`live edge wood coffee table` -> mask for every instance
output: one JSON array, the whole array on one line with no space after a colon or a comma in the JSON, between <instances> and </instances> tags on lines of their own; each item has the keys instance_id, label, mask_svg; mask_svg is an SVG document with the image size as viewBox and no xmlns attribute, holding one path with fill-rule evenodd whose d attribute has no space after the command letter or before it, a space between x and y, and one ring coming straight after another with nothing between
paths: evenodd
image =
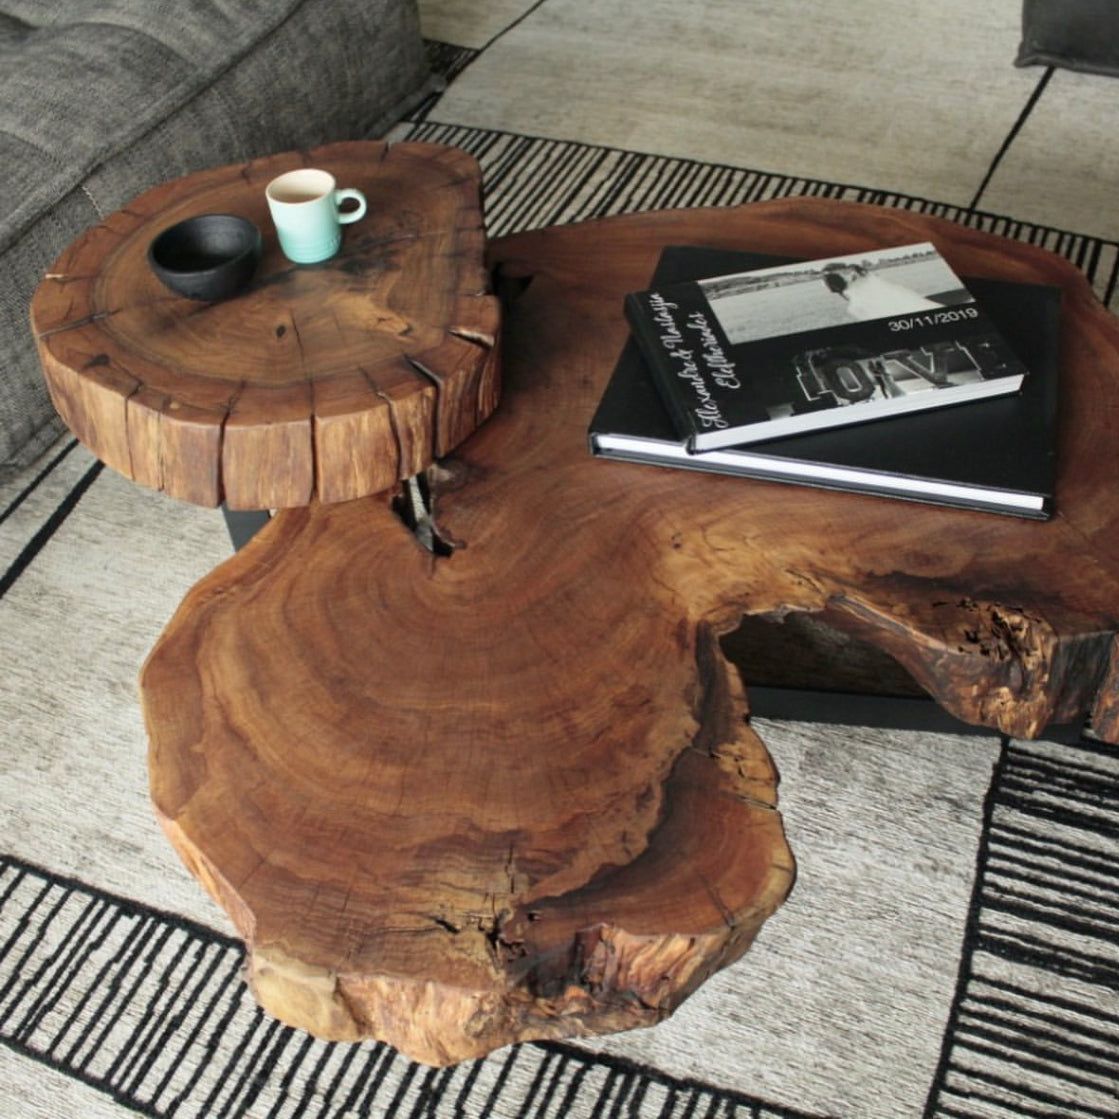
<instances>
[{"instance_id":1,"label":"live edge wood coffee table","mask_svg":"<svg viewBox=\"0 0 1119 1119\"><path fill-rule=\"evenodd\" d=\"M815 200L790 200L722 210L653 213L524 234L495 243L490 256L510 296L504 325L504 399L492 418L429 473L438 547L427 551L393 511L394 488L356 501L290 508L186 596L141 673L153 799L168 834L187 864L231 916L249 946L248 979L266 1009L325 1038L384 1038L423 1062L450 1063L516 1040L606 1031L657 1022L713 972L739 957L791 887L794 868L775 807L776 772L748 720L748 691L718 642L745 615L809 611L888 650L953 714L1021 736L1090 713L1099 736L1117 740L1118 453L1111 429L1119 402L1119 330L1072 267L1047 253L915 214ZM591 459L585 430L623 340L622 293L643 286L665 244L708 244L811 258L930 239L962 274L1058 284L1065 290L1058 515L1047 523Z\"/></svg>"}]
</instances>

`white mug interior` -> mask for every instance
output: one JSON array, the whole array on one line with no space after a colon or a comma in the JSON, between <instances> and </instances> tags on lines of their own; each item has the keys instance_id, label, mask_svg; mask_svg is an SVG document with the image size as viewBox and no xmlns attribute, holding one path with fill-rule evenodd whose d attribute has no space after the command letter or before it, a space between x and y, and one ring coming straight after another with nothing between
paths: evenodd
<instances>
[{"instance_id":1,"label":"white mug interior","mask_svg":"<svg viewBox=\"0 0 1119 1119\"><path fill-rule=\"evenodd\" d=\"M270 201L288 205L294 205L318 201L335 190L336 180L329 172L317 169L305 168L285 173L272 180L266 188L266 194Z\"/></svg>"}]
</instances>

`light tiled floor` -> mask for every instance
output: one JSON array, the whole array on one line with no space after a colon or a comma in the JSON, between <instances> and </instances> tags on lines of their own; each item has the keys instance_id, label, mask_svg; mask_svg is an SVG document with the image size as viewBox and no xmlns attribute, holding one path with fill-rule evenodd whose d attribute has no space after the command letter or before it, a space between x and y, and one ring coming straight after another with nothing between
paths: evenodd
<instances>
[{"instance_id":1,"label":"light tiled floor","mask_svg":"<svg viewBox=\"0 0 1119 1119\"><path fill-rule=\"evenodd\" d=\"M431 115L433 120L715 162L914 195L1104 237L1119 236L1119 211L1108 203L1119 191L1119 156L1108 126L1119 110L1119 80L1057 71L1001 160L996 159L1046 72L1042 67L1014 67L1020 34L1020 0L995 0L983 6L956 0L930 5L912 0L866 0L855 6L823 0L700 0L684 5L668 0L420 0L423 30L427 37L487 49L457 77ZM989 186L976 196L997 160Z\"/></svg>"},{"instance_id":2,"label":"light tiled floor","mask_svg":"<svg viewBox=\"0 0 1119 1119\"><path fill-rule=\"evenodd\" d=\"M472 48L478 50L533 7L533 0L419 0L421 30L425 38Z\"/></svg>"}]
</instances>

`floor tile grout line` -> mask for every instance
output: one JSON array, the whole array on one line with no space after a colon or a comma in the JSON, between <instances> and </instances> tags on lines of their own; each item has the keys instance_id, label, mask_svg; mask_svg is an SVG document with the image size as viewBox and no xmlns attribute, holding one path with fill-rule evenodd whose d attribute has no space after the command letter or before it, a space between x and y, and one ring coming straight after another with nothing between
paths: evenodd
<instances>
[{"instance_id":1,"label":"floor tile grout line","mask_svg":"<svg viewBox=\"0 0 1119 1119\"><path fill-rule=\"evenodd\" d=\"M438 39L434 39L424 36L425 42L435 43L445 46L455 47L463 52L472 51L472 55L448 77L445 88L438 91L436 96L420 110L420 116L425 120L437 106L453 83L464 71L468 69L492 46L530 17L548 1L546 0L536 0L533 4L511 22L500 29L486 42L480 48L472 48Z\"/></svg>"},{"instance_id":2,"label":"floor tile grout line","mask_svg":"<svg viewBox=\"0 0 1119 1119\"><path fill-rule=\"evenodd\" d=\"M546 0L537 0L514 20L491 37L479 50L475 58L471 60L471 64L482 54L502 38L530 17L548 1Z\"/></svg>"},{"instance_id":3,"label":"floor tile grout line","mask_svg":"<svg viewBox=\"0 0 1119 1119\"><path fill-rule=\"evenodd\" d=\"M1015 122L1011 127L994 157L968 208L974 212L1001 162L1010 149L1014 141L1039 101L1054 73L1054 67L1050 66L1043 73Z\"/></svg>"}]
</instances>

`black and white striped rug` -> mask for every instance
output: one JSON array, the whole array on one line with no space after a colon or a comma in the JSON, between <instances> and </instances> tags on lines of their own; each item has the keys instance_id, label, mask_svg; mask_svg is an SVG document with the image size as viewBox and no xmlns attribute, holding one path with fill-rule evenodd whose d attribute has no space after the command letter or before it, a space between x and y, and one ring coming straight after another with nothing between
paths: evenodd
<instances>
[{"instance_id":1,"label":"black and white striped rug","mask_svg":"<svg viewBox=\"0 0 1119 1119\"><path fill-rule=\"evenodd\" d=\"M417 1066L381 1044L323 1044L262 1015L240 982L242 951L228 924L174 859L147 807L143 734L135 694L135 670L183 593L230 551L219 517L132 487L67 439L24 476L0 485L0 618L6 686L0 693L5 758L0 791L0 1116L332 1117L389 1116L822 1119L829 1116L922 1116L950 1119L1119 1116L1119 752L1088 738L1065 744L758 721L782 773L782 808L801 872L793 895L742 961L714 978L671 1019L656 1029L572 1044L526 1044L444 1071ZM927 212L1049 248L1080 266L1103 301L1116 305L1119 244L866 187L437 122L437 102L392 135L462 146L483 165L490 235L638 209L732 204L797 194L817 194ZM451 76L474 57L463 48L432 43L432 55Z\"/></svg>"},{"instance_id":2,"label":"black and white striped rug","mask_svg":"<svg viewBox=\"0 0 1119 1119\"><path fill-rule=\"evenodd\" d=\"M730 1066L712 1080L674 1075L629 1058L562 1044L527 1044L443 1071L417 1066L384 1045L324 1044L269 1019L257 1008L240 980L243 952L237 940L204 925L9 856L0 861L0 1039L18 1055L80 1081L118 1105L151 1116L343 1117L348 1116L619 1116L679 1119L702 1116L785 1117L825 1115L755 1098ZM1071 746L1006 742L1000 746L986 805L955 990L945 1021L940 1057L921 1104L927 1116L1115 1116L1119 1077L1119 975L1116 840L1119 833L1115 752L1087 742Z\"/></svg>"},{"instance_id":3,"label":"black and white striped rug","mask_svg":"<svg viewBox=\"0 0 1119 1119\"><path fill-rule=\"evenodd\" d=\"M486 216L488 234L495 237L522 230L641 210L732 205L795 196L813 196L899 208L943 218L977 229L1043 247L1071 261L1086 275L1102 302L1115 311L1119 278L1119 243L931 200L857 185L807 179L687 159L622 151L576 142L524 136L426 120L396 131L397 137L448 144L470 151L483 166L488 197Z\"/></svg>"}]
</instances>

